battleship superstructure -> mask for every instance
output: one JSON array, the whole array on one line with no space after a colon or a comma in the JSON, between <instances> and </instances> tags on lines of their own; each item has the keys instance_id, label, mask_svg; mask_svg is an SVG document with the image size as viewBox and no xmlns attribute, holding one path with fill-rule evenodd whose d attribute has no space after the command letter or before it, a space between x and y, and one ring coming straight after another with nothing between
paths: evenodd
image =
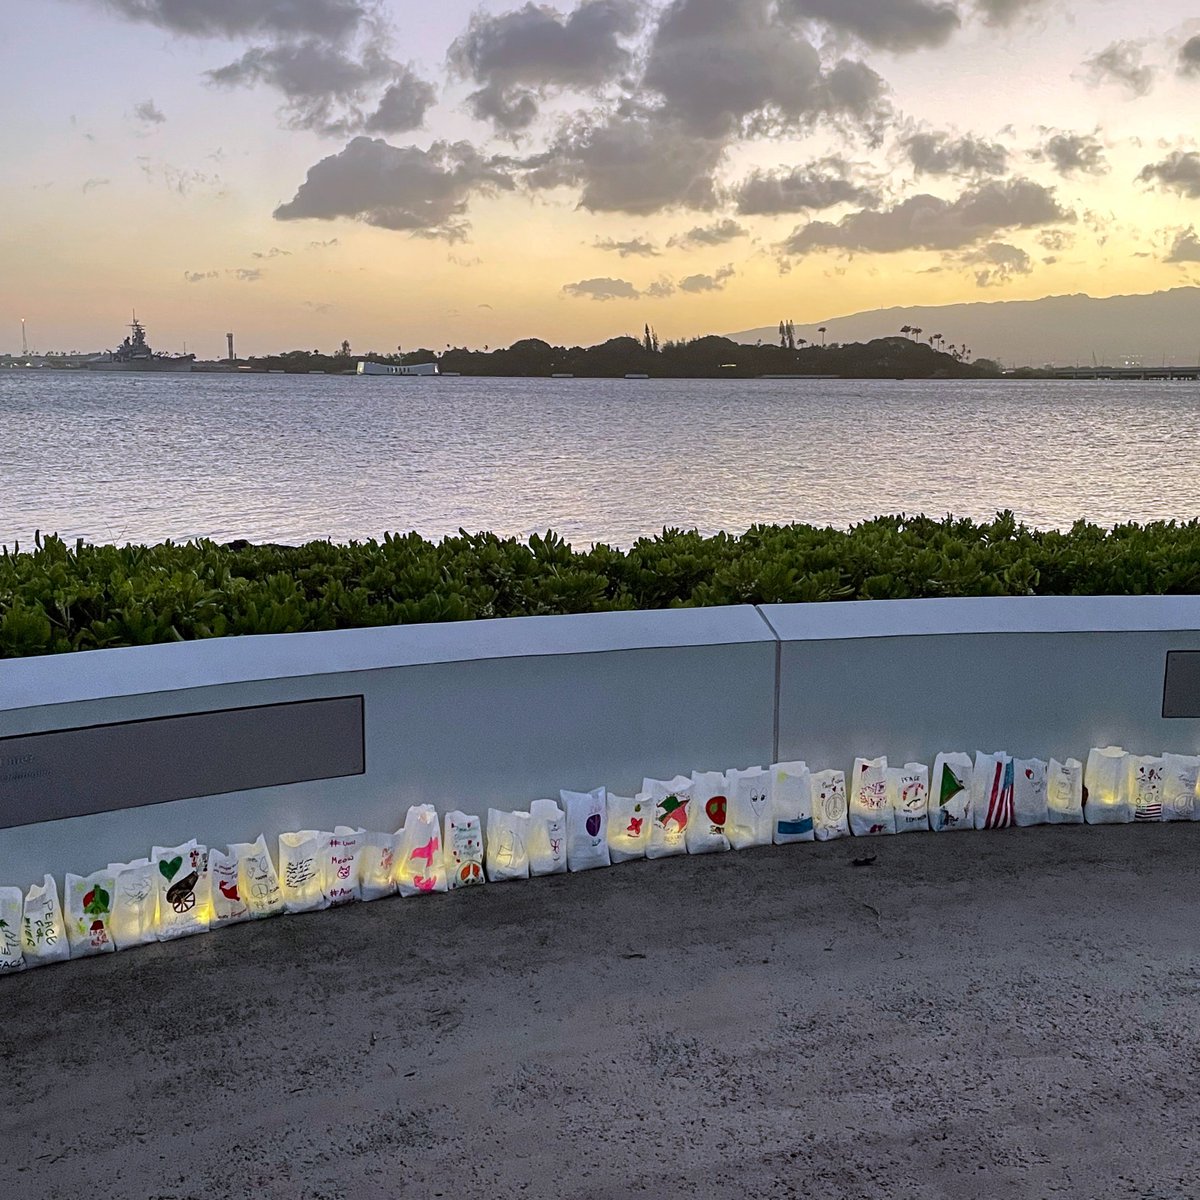
<instances>
[{"instance_id":1,"label":"battleship superstructure","mask_svg":"<svg viewBox=\"0 0 1200 1200\"><path fill-rule=\"evenodd\" d=\"M86 369L100 371L146 372L191 372L195 354L173 355L162 352L154 352L146 342L145 330L135 316L130 327L131 332L117 349L83 363Z\"/></svg>"}]
</instances>

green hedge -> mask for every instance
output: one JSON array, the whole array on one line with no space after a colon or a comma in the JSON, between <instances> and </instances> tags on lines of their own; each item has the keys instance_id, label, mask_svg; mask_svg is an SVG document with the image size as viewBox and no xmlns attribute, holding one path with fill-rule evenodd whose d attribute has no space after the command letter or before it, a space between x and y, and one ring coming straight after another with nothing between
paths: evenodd
<instances>
[{"instance_id":1,"label":"green hedge","mask_svg":"<svg viewBox=\"0 0 1200 1200\"><path fill-rule=\"evenodd\" d=\"M845 530L807 526L755 526L741 537L669 530L622 551L603 545L577 552L552 533L522 541L466 532L434 544L413 534L344 545L318 541L295 547L237 545L225 547L208 541L150 546L69 545L56 537L39 538L33 551L0 556L0 658L217 636L300 631L507 616L752 603L988 595L1200 593L1200 522L1122 525L1109 530L1081 522L1066 532L1031 530L1006 512L987 524L952 518L881 517Z\"/></svg>"}]
</instances>

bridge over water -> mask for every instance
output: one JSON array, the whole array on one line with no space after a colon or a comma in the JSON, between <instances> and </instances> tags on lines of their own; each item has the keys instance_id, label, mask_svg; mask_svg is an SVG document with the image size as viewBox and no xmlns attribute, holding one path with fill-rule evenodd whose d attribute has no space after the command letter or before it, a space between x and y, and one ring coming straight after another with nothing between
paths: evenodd
<instances>
[{"instance_id":1,"label":"bridge over water","mask_svg":"<svg viewBox=\"0 0 1200 1200\"><path fill-rule=\"evenodd\" d=\"M1140 380L1200 380L1200 366L1122 366L1118 367L1092 366L1082 366L1051 368L1052 375L1057 378L1087 380L1103 379Z\"/></svg>"}]
</instances>

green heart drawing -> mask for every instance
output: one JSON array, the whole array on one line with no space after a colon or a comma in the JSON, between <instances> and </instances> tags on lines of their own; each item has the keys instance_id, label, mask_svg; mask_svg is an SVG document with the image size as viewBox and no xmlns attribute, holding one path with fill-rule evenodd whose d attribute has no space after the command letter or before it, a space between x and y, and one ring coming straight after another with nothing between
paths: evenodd
<instances>
[{"instance_id":1,"label":"green heart drawing","mask_svg":"<svg viewBox=\"0 0 1200 1200\"><path fill-rule=\"evenodd\" d=\"M183 862L182 856L178 856L170 860L160 860L158 865L160 872L168 881L172 880L182 866Z\"/></svg>"}]
</instances>

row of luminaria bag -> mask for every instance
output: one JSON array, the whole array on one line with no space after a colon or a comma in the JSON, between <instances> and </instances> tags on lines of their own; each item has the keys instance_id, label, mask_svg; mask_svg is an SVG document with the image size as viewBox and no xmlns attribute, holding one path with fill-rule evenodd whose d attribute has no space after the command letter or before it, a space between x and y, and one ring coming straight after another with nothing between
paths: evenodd
<instances>
[{"instance_id":1,"label":"row of luminaria bag","mask_svg":"<svg viewBox=\"0 0 1200 1200\"><path fill-rule=\"evenodd\" d=\"M886 758L856 759L848 786L842 771L811 772L803 761L645 781L635 797L622 797L600 788L532 802L528 811L488 810L486 839L480 817L453 810L440 819L433 805L410 807L403 827L390 835L337 825L332 832L306 830L278 835L278 871L264 839L211 849L193 840L175 847L154 847L149 858L111 864L86 876L65 875L62 904L52 875L28 891L0 886L0 973L192 935L244 921L394 896L408 896L624 863L634 859L741 850L764 845L932 830L938 832L1062 823L1200 820L1200 755L1137 756L1113 746L1091 750L1085 766L1077 760L1015 759L1004 753L940 753L932 764L889 765Z\"/></svg>"}]
</instances>

